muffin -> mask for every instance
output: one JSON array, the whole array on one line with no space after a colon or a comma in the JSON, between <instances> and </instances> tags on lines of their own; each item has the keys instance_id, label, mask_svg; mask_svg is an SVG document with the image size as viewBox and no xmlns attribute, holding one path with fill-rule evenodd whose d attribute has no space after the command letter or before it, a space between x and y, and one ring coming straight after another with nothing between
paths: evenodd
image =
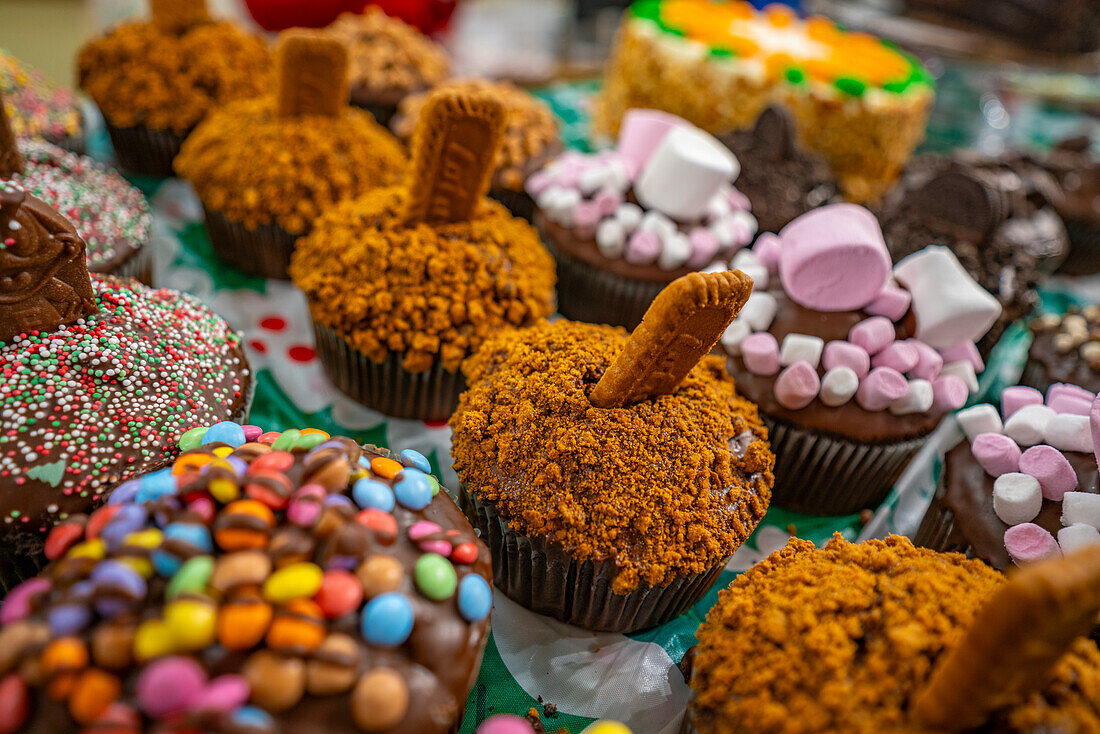
<instances>
[{"instance_id":1,"label":"muffin","mask_svg":"<svg viewBox=\"0 0 1100 734\"><path fill-rule=\"evenodd\" d=\"M402 100L411 95L426 91L446 78L450 71L450 58L444 49L414 27L395 17L389 16L377 6L368 6L362 14L345 13L325 29L326 34L345 44L348 50L350 95L351 103L369 111L380 125L388 126Z\"/></svg>"},{"instance_id":2,"label":"muffin","mask_svg":"<svg viewBox=\"0 0 1100 734\"><path fill-rule=\"evenodd\" d=\"M987 357L1008 326L1030 314L1038 302L1036 283L1056 269L1068 252L1068 236L1053 204L1058 194L1049 176L1036 167L1007 160L985 159L971 153L959 152L950 157L927 155L915 160L887 198L879 215L887 245L896 261L933 243L950 247L970 274L1002 303L1002 317L978 344L981 354Z\"/></svg>"},{"instance_id":3,"label":"muffin","mask_svg":"<svg viewBox=\"0 0 1100 734\"><path fill-rule=\"evenodd\" d=\"M747 198L731 185L741 169L738 160L713 137L677 117L651 110L632 110L626 117L616 149L591 155L569 152L527 180L527 190L537 201L534 221L557 262L559 310L569 319L635 328L658 293L676 278L702 269L719 256L728 256L751 241L758 227Z\"/></svg>"},{"instance_id":4,"label":"muffin","mask_svg":"<svg viewBox=\"0 0 1100 734\"><path fill-rule=\"evenodd\" d=\"M1100 727L1100 656L1095 643L1084 637L1100 603L1097 590L1100 550L1024 571L1008 579L977 561L917 548L901 536L851 545L838 535L822 550L798 538L735 580L701 625L688 681L693 694L684 731L690 734L718 734L772 732L993 732L1009 734L1093 731Z\"/></svg>"},{"instance_id":5,"label":"muffin","mask_svg":"<svg viewBox=\"0 0 1100 734\"><path fill-rule=\"evenodd\" d=\"M196 421L242 420L247 413L253 382L239 337L226 323L191 297L168 290L152 290L135 282L87 273L83 242L67 219L11 182L0 184L0 304L0 405L4 405L0 427L0 583L4 588L37 568L46 532L58 521L93 510L123 479L161 466L175 454L176 439Z\"/></svg>"},{"instance_id":6,"label":"muffin","mask_svg":"<svg viewBox=\"0 0 1100 734\"><path fill-rule=\"evenodd\" d=\"M934 96L932 77L921 63L892 44L863 33L845 30L823 17L799 18L791 8L777 2L760 11L740 0L637 0L624 15L593 111L593 125L598 135L615 136L626 112L633 108L656 109L678 115L717 136L751 126L766 106L779 103L792 113L802 143L826 157L847 199L861 204L877 201L899 174L922 139Z\"/></svg>"},{"instance_id":7,"label":"muffin","mask_svg":"<svg viewBox=\"0 0 1100 734\"><path fill-rule=\"evenodd\" d=\"M87 43L80 51L77 61L79 84L101 110L120 166L129 173L161 177L172 176L172 163L184 139L211 112L233 101L253 97L273 88L272 58L263 40L244 32L228 22L212 22L201 2L152 1L152 20L123 23Z\"/></svg>"},{"instance_id":8,"label":"muffin","mask_svg":"<svg viewBox=\"0 0 1100 734\"><path fill-rule=\"evenodd\" d=\"M337 387L366 406L390 416L444 421L453 411L464 385L460 365L487 337L507 327L528 325L553 313L554 264L529 223L511 216L499 203L484 198L505 107L493 97L450 91L437 94L421 116L407 185L380 189L333 206L316 221L309 235L298 241L290 268L292 280L306 294L316 335L318 354L325 371Z\"/></svg>"},{"instance_id":9,"label":"muffin","mask_svg":"<svg viewBox=\"0 0 1100 734\"><path fill-rule=\"evenodd\" d=\"M781 107L771 106L762 111L752 128L733 132L723 136L721 140L735 155L743 168L737 179L737 188L748 199L761 231L775 233L792 220L812 209L842 200L836 181L825 159L818 154L807 149L798 142L795 124L789 113Z\"/></svg>"},{"instance_id":10,"label":"muffin","mask_svg":"<svg viewBox=\"0 0 1100 734\"><path fill-rule=\"evenodd\" d=\"M745 308L722 337L728 368L740 391L759 406L777 458L773 504L806 513L839 515L877 506L947 412L961 407L978 388L978 374L984 367L974 345L1000 314L1000 304L968 275L948 248L931 246L892 267L877 221L867 209L848 203L821 207L794 220L776 235L761 236L754 248L735 257L731 266L745 269L756 280L755 290Z\"/></svg>"},{"instance_id":11,"label":"muffin","mask_svg":"<svg viewBox=\"0 0 1100 734\"><path fill-rule=\"evenodd\" d=\"M1096 304L1084 307L1072 307L1063 315L1045 314L1032 320L1029 325L1034 338L1030 347L1020 383L1044 391L1055 383L1069 383L1078 385L1093 392L1100 392L1100 308Z\"/></svg>"},{"instance_id":12,"label":"muffin","mask_svg":"<svg viewBox=\"0 0 1100 734\"><path fill-rule=\"evenodd\" d=\"M292 30L282 35L278 48L279 86L276 94L232 103L210 115L188 139L175 163L177 172L192 183L204 207L207 231L217 256L245 273L270 278L286 278L295 240L311 231L314 220L339 202L362 194L373 188L393 184L403 175L407 160L400 144L366 112L347 105L346 72L347 57L343 45L315 31ZM318 79L325 80L322 89L312 87Z\"/></svg>"},{"instance_id":13,"label":"muffin","mask_svg":"<svg viewBox=\"0 0 1100 734\"><path fill-rule=\"evenodd\" d=\"M197 445L157 472L142 475L114 494L109 505L89 516L74 517L50 533L51 562L44 573L10 592L0 613L3 681L0 726L4 731L63 734L93 730L272 734L290 732L445 734L456 732L487 641L492 598L487 550L416 452L392 453L311 429L264 433L259 428L221 423L188 431Z\"/></svg>"},{"instance_id":14,"label":"muffin","mask_svg":"<svg viewBox=\"0 0 1100 734\"><path fill-rule=\"evenodd\" d=\"M514 216L532 220L534 202L525 189L525 183L532 174L541 169L562 152L563 148L559 135L559 124L557 118L546 104L529 93L509 83L488 81L479 79L455 79L436 84L436 89L489 94L498 98L505 104L507 112L503 143L496 154L496 164L488 195L504 204ZM424 92L406 98L400 103L397 116L393 121L392 128L400 139L411 141L421 112L432 93Z\"/></svg>"},{"instance_id":15,"label":"muffin","mask_svg":"<svg viewBox=\"0 0 1100 734\"><path fill-rule=\"evenodd\" d=\"M704 356L747 295L752 283L742 272L686 275L663 292L632 337L614 327L561 320L492 336L463 367L469 386L451 420L453 465L461 481L460 504L491 549L496 587L526 608L587 629L632 632L659 625L683 613L711 588L728 559L754 530L768 508L774 460L756 407L741 397L716 357ZM607 392L626 387L628 399L607 400Z\"/></svg>"},{"instance_id":16,"label":"muffin","mask_svg":"<svg viewBox=\"0 0 1100 734\"><path fill-rule=\"evenodd\" d=\"M1002 411L987 403L959 412L958 419L968 438L947 452L937 490L915 537L915 543L939 550L960 551L1004 571L1014 562L1023 564L1073 551L1083 543L1100 543L1100 504L1097 463L1089 416L1095 394L1077 385L1059 384L1050 387L1045 395L1032 388L1020 386L1007 388L1002 395Z\"/></svg>"},{"instance_id":17,"label":"muffin","mask_svg":"<svg viewBox=\"0 0 1100 734\"><path fill-rule=\"evenodd\" d=\"M85 140L80 102L72 90L52 83L38 70L25 64L4 50L0 48L0 96L3 100L15 134L17 138L40 139L77 153L84 152Z\"/></svg>"}]
</instances>

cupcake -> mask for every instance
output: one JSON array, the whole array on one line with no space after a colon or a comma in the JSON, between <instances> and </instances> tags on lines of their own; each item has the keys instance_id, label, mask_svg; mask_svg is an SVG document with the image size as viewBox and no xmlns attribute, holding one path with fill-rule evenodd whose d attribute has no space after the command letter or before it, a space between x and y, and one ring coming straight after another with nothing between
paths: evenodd
<instances>
[{"instance_id":1,"label":"cupcake","mask_svg":"<svg viewBox=\"0 0 1100 734\"><path fill-rule=\"evenodd\" d=\"M1007 579L978 561L917 548L900 536L853 545L836 536L824 549L797 538L734 581L701 625L688 679L693 695L684 729L687 734L862 732L992 732L1015 734L1094 731L1100 728L1100 650L1085 635L1100 608L1100 550L1095 548L1067 559L1033 567Z\"/></svg>"},{"instance_id":2,"label":"cupcake","mask_svg":"<svg viewBox=\"0 0 1100 734\"><path fill-rule=\"evenodd\" d=\"M751 241L757 226L747 199L731 185L741 169L737 159L713 137L678 118L651 110L633 110L626 116L616 150L588 155L570 152L527 180L527 190L538 202L534 219L557 262L559 310L569 319L635 328L660 290L679 277L702 269L718 256L728 256Z\"/></svg>"},{"instance_id":3,"label":"cupcake","mask_svg":"<svg viewBox=\"0 0 1100 734\"><path fill-rule=\"evenodd\" d=\"M0 731L61 734L94 731L208 732L212 734L271 734L296 732L442 734L456 733L488 639L491 601L489 554L455 505L430 474L427 459L413 451L399 455L311 429L264 433L253 427L221 423L187 432L195 444L171 464L120 487L106 507L58 526L46 541L53 561L44 573L10 592L0 612L1 641Z\"/></svg>"},{"instance_id":4,"label":"cupcake","mask_svg":"<svg viewBox=\"0 0 1100 734\"><path fill-rule=\"evenodd\" d=\"M751 290L751 281L741 272L686 275L663 291L630 338L619 328L561 320L491 337L464 367L469 386L451 420L453 465L461 481L460 504L492 551L495 583L502 592L528 609L591 630L629 633L659 625L683 613L711 588L728 559L754 530L768 508L774 459L755 407L740 395L717 357L705 356Z\"/></svg>"},{"instance_id":5,"label":"cupcake","mask_svg":"<svg viewBox=\"0 0 1100 734\"><path fill-rule=\"evenodd\" d=\"M491 181L488 195L504 204L514 216L531 220L535 204L525 189L525 183L532 174L541 169L562 152L563 146L560 140L558 120L546 104L527 92L505 82L494 82L478 79L457 79L436 84L436 89L475 93L485 93L499 98L506 108L506 120L502 143L496 155L496 166ZM395 133L406 142L412 139L420 114L431 95L431 91L406 97L402 102L392 126Z\"/></svg>"},{"instance_id":6,"label":"cupcake","mask_svg":"<svg viewBox=\"0 0 1100 734\"><path fill-rule=\"evenodd\" d=\"M969 273L1002 303L1002 317L977 345L985 358L1010 324L1027 316L1039 301L1034 286L1057 267L1068 251L1068 236L1052 202L1058 197L1050 176L1033 166L980 158L973 154L961 152L951 157L925 156L915 160L886 199L879 218L891 255L898 260L933 243L951 248Z\"/></svg>"},{"instance_id":7,"label":"cupcake","mask_svg":"<svg viewBox=\"0 0 1100 734\"><path fill-rule=\"evenodd\" d=\"M332 207L316 221L309 235L298 241L289 272L309 302L320 361L334 385L366 406L390 416L443 421L452 413L465 384L458 368L487 337L508 327L528 325L553 313L553 262L530 225L484 197L504 116L504 105L491 96L454 91L439 92L421 114L407 185L380 189Z\"/></svg>"},{"instance_id":8,"label":"cupcake","mask_svg":"<svg viewBox=\"0 0 1100 734\"><path fill-rule=\"evenodd\" d=\"M936 493L916 535L915 543L936 549L958 551L980 559L1001 570L1053 556L1071 553L1083 544L1100 543L1100 504L1097 459L1089 416L1096 394L1074 384L1055 384L1044 394L1027 386L1008 387L1001 396L1001 410L984 403L959 412L957 418L967 438L947 452Z\"/></svg>"},{"instance_id":9,"label":"cupcake","mask_svg":"<svg viewBox=\"0 0 1100 734\"><path fill-rule=\"evenodd\" d=\"M188 295L87 273L83 242L71 224L56 211L10 182L0 184L0 400L0 587L34 571L42 553L45 534L56 522L93 509L124 479L162 465L175 454L176 439L194 423L244 419L251 395L252 379L240 340L227 324Z\"/></svg>"},{"instance_id":10,"label":"cupcake","mask_svg":"<svg viewBox=\"0 0 1100 734\"><path fill-rule=\"evenodd\" d=\"M213 22L207 14L203 0L152 0L152 20L124 23L89 42L81 49L77 61L80 87L91 97L103 114L120 166L129 173L162 177L172 176L172 163L184 139L210 112L230 102L259 95L272 87L272 60L264 41L226 22Z\"/></svg>"},{"instance_id":11,"label":"cupcake","mask_svg":"<svg viewBox=\"0 0 1100 734\"><path fill-rule=\"evenodd\" d=\"M17 138L40 139L77 153L84 152L85 138L79 100L72 90L52 83L38 70L28 66L0 48L0 94Z\"/></svg>"},{"instance_id":12,"label":"cupcake","mask_svg":"<svg viewBox=\"0 0 1100 734\"><path fill-rule=\"evenodd\" d=\"M794 121L786 110L777 106L765 108L751 128L734 132L722 137L721 141L735 154L742 167L736 187L748 199L761 231L776 232L792 220L812 209L842 200L837 184L825 158L799 144Z\"/></svg>"},{"instance_id":13,"label":"cupcake","mask_svg":"<svg viewBox=\"0 0 1100 734\"><path fill-rule=\"evenodd\" d=\"M777 458L773 502L782 507L806 513L839 515L877 506L947 412L961 407L978 388L978 374L985 367L974 345L1000 315L1000 304L968 275L949 249L932 245L893 266L874 215L860 206L845 203L826 206L800 216L775 235L761 235L752 251L741 251L731 262L754 277L755 290L746 307L722 337L729 370L742 394L758 405Z\"/></svg>"},{"instance_id":14,"label":"cupcake","mask_svg":"<svg viewBox=\"0 0 1100 734\"><path fill-rule=\"evenodd\" d=\"M343 45L315 31L293 30L282 35L278 48L279 86L276 94L229 104L213 114L196 129L175 161L178 173L193 184L205 210L208 235L217 257L248 274L271 278L286 278L295 240L309 232L315 219L337 203L377 187L395 183L404 173L407 158L400 144L366 112L347 105L346 71L347 57Z\"/></svg>"},{"instance_id":15,"label":"cupcake","mask_svg":"<svg viewBox=\"0 0 1100 734\"><path fill-rule=\"evenodd\" d=\"M401 102L408 96L425 91L444 80L450 72L450 58L444 49L414 27L395 17L390 17L378 6L368 6L362 14L345 13L324 30L325 34L343 43L348 49L350 97L352 103L369 111L381 125L389 125Z\"/></svg>"},{"instance_id":16,"label":"cupcake","mask_svg":"<svg viewBox=\"0 0 1100 734\"><path fill-rule=\"evenodd\" d=\"M1078 385L1094 392L1100 391L1100 307L1094 304L1083 308L1073 307L1064 315L1045 314L1032 320L1029 326L1034 338L1030 347L1021 380L1022 384L1044 391L1055 383L1069 383Z\"/></svg>"}]
</instances>

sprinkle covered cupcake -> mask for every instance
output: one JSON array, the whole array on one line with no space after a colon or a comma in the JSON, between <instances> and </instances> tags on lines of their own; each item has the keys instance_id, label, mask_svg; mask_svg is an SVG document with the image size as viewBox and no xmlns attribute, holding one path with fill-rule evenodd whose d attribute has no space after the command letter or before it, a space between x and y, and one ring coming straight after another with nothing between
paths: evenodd
<instances>
[{"instance_id":1,"label":"sprinkle covered cupcake","mask_svg":"<svg viewBox=\"0 0 1100 734\"><path fill-rule=\"evenodd\" d=\"M752 275L756 288L744 309L723 336L722 343L729 355L728 368L742 394L759 405L777 458L774 504L799 511L837 515L876 507L946 413L961 407L978 388L978 374L985 368L975 344L1000 315L1000 304L969 276L949 249L932 245L892 266L878 223L867 209L848 203L825 206L797 218L776 235L762 235L751 251L738 252L731 264Z\"/></svg>"},{"instance_id":2,"label":"sprinkle covered cupcake","mask_svg":"<svg viewBox=\"0 0 1100 734\"><path fill-rule=\"evenodd\" d=\"M17 138L36 139L44 140L77 153L83 152L85 144L82 115L79 101L72 90L52 83L38 70L28 66L0 48L0 96L3 100Z\"/></svg>"},{"instance_id":3,"label":"sprinkle covered cupcake","mask_svg":"<svg viewBox=\"0 0 1100 734\"><path fill-rule=\"evenodd\" d=\"M1100 650L1086 636L1100 609L1100 549L1093 548L1066 559L1032 567L1008 578L977 561L917 548L900 536L853 545L836 536L824 549L797 538L738 578L721 596L697 634L699 642L690 663L689 683L693 693L684 734L873 732L1041 734L1100 730Z\"/></svg>"},{"instance_id":4,"label":"sprinkle covered cupcake","mask_svg":"<svg viewBox=\"0 0 1100 734\"><path fill-rule=\"evenodd\" d=\"M72 515L91 511L121 480L159 466L174 455L177 438L196 421L242 420L246 415L253 381L238 337L223 321L192 298L172 291L149 289L134 282L87 274L83 242L69 223L54 210L10 182L0 184L0 403L0 518L0 584L6 586L35 567L48 529Z\"/></svg>"},{"instance_id":5,"label":"sprinkle covered cupcake","mask_svg":"<svg viewBox=\"0 0 1100 734\"><path fill-rule=\"evenodd\" d=\"M429 471L428 460L413 450L394 454L312 429L264 433L255 427L223 423L188 430L175 463L121 486L106 507L58 526L46 541L53 563L39 576L11 591L0 610L0 705L0 731L61 734L94 731L209 732L213 734L273 734L294 732L444 734L456 732L488 638L491 601L489 552Z\"/></svg>"},{"instance_id":6,"label":"sprinkle covered cupcake","mask_svg":"<svg viewBox=\"0 0 1100 734\"><path fill-rule=\"evenodd\" d=\"M1072 307L1063 315L1045 314L1032 320L1029 326L1034 338L1030 347L1021 383L1042 391L1057 383L1071 383L1095 392L1100 391L1100 305L1095 304L1084 307Z\"/></svg>"},{"instance_id":7,"label":"sprinkle covered cupcake","mask_svg":"<svg viewBox=\"0 0 1100 734\"><path fill-rule=\"evenodd\" d=\"M496 155L496 166L490 184L488 195L502 203L516 216L531 220L534 208L534 201L525 189L525 183L532 174L541 169L562 152L563 146L560 140L558 119L546 104L529 93L509 83L488 81L479 79L457 79L439 83L435 89L488 94L496 97L505 105L506 115L501 145ZM393 130L402 139L408 142L412 139L420 114L431 95L431 91L407 97L401 104L398 115L393 122Z\"/></svg>"},{"instance_id":8,"label":"sprinkle covered cupcake","mask_svg":"<svg viewBox=\"0 0 1100 734\"><path fill-rule=\"evenodd\" d=\"M459 366L487 337L505 328L530 324L553 313L554 264L529 223L510 215L499 203L485 199L495 148L505 117L504 106L494 97L455 91L438 92L421 115L406 186L380 189L332 208L316 222L311 233L298 242L290 270L294 283L305 292L313 319L320 358L327 374L340 389L370 408L397 417L442 421L451 415L464 385Z\"/></svg>"},{"instance_id":9,"label":"sprinkle covered cupcake","mask_svg":"<svg viewBox=\"0 0 1100 734\"><path fill-rule=\"evenodd\" d=\"M212 21L206 10L205 0L150 0L152 20L124 23L84 45L77 59L80 86L96 103L103 115L121 167L130 173L164 177L172 175L172 162L186 136L212 111L232 101L257 96L273 87L271 56L263 40L242 31L230 23Z\"/></svg>"},{"instance_id":10,"label":"sprinkle covered cupcake","mask_svg":"<svg viewBox=\"0 0 1100 734\"><path fill-rule=\"evenodd\" d=\"M286 278L295 239L310 232L315 219L338 202L360 195L373 188L394 183L404 175L406 160L402 146L364 111L348 106L346 82L347 55L343 45L315 31L292 30L281 36L278 47L279 89L277 95L237 102L211 115L186 142L176 163L178 173L193 184L206 212L207 230L216 255L246 273L272 278Z\"/></svg>"},{"instance_id":11,"label":"sprinkle covered cupcake","mask_svg":"<svg viewBox=\"0 0 1100 734\"><path fill-rule=\"evenodd\" d=\"M737 159L713 137L676 117L651 110L632 110L625 118L616 150L587 155L570 152L527 180L527 190L536 200L535 220L557 261L559 309L567 318L634 328L662 289L677 278L705 267L718 257L727 256L752 241L757 227L747 199L731 185L741 169Z\"/></svg>"},{"instance_id":12,"label":"sprinkle covered cupcake","mask_svg":"<svg viewBox=\"0 0 1100 734\"><path fill-rule=\"evenodd\" d=\"M718 359L705 356L747 297L752 282L741 272L691 274L674 282L655 300L644 320L629 338L618 328L562 320L492 337L464 367L469 386L451 420L454 467L462 482L461 505L493 552L495 584L512 599L532 610L588 629L630 632L658 625L683 613L711 587L727 560L754 530L769 505L774 459L755 407L739 395Z\"/></svg>"}]
</instances>

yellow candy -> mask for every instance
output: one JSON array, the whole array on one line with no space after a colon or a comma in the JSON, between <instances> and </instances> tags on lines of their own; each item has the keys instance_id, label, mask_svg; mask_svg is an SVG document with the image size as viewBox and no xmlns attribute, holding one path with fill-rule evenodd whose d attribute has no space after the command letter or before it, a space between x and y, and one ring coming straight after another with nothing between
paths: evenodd
<instances>
[{"instance_id":1,"label":"yellow candy","mask_svg":"<svg viewBox=\"0 0 1100 734\"><path fill-rule=\"evenodd\" d=\"M105 545L101 539L97 538L74 545L67 553L67 557L71 559L76 558L91 558L97 560L103 559L106 554Z\"/></svg>"},{"instance_id":2,"label":"yellow candy","mask_svg":"<svg viewBox=\"0 0 1100 734\"><path fill-rule=\"evenodd\" d=\"M293 599L313 597L321 586L322 578L322 570L313 563L298 563L290 565L278 570L266 579L263 585L263 595L266 600L275 604L284 603Z\"/></svg>"},{"instance_id":3,"label":"yellow candy","mask_svg":"<svg viewBox=\"0 0 1100 734\"><path fill-rule=\"evenodd\" d=\"M178 650L197 650L212 644L216 635L217 612L215 606L207 600L200 599L183 598L171 602L164 607L164 622Z\"/></svg>"},{"instance_id":4,"label":"yellow candy","mask_svg":"<svg viewBox=\"0 0 1100 734\"><path fill-rule=\"evenodd\" d=\"M600 720L591 724L580 733L583 734L632 734L631 730L623 724L615 721L607 720Z\"/></svg>"},{"instance_id":5,"label":"yellow candy","mask_svg":"<svg viewBox=\"0 0 1100 734\"><path fill-rule=\"evenodd\" d=\"M144 621L138 628L134 638L134 657L140 662L144 662L153 658L171 654L176 651L171 629L163 620L157 619Z\"/></svg>"},{"instance_id":6,"label":"yellow candy","mask_svg":"<svg viewBox=\"0 0 1100 734\"><path fill-rule=\"evenodd\" d=\"M154 549L159 547L163 540L163 532L156 528L150 528L132 533L124 537L123 542L124 547L132 547L150 549Z\"/></svg>"},{"instance_id":7,"label":"yellow candy","mask_svg":"<svg viewBox=\"0 0 1100 734\"><path fill-rule=\"evenodd\" d=\"M208 482L207 487L214 499L221 504L227 504L236 500L240 497L240 488L235 478L236 472L232 465L223 458L218 458L213 461L207 471L207 476L211 477Z\"/></svg>"},{"instance_id":8,"label":"yellow candy","mask_svg":"<svg viewBox=\"0 0 1100 734\"><path fill-rule=\"evenodd\" d=\"M151 561L145 558L133 556L129 557L122 557L117 560L125 564L132 568L145 578L148 579L153 576L154 570Z\"/></svg>"},{"instance_id":9,"label":"yellow candy","mask_svg":"<svg viewBox=\"0 0 1100 734\"><path fill-rule=\"evenodd\" d=\"M213 453L216 457L221 458L227 457L234 451L233 447L227 446L221 446L213 449Z\"/></svg>"}]
</instances>

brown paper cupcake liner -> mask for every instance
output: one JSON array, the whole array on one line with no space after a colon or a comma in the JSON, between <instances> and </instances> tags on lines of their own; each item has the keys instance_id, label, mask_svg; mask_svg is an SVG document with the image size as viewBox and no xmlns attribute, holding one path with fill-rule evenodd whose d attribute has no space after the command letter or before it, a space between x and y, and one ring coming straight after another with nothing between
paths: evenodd
<instances>
[{"instance_id":1,"label":"brown paper cupcake liner","mask_svg":"<svg viewBox=\"0 0 1100 734\"><path fill-rule=\"evenodd\" d=\"M942 476L937 490L913 538L914 545L944 552L960 552L972 558L974 548L956 533L956 521L954 511L941 501L945 487Z\"/></svg>"},{"instance_id":2,"label":"brown paper cupcake liner","mask_svg":"<svg viewBox=\"0 0 1100 734\"><path fill-rule=\"evenodd\" d=\"M171 131L150 129L142 125L124 128L115 126L107 121L106 126L120 167L128 173L147 176L165 178L174 176L173 161L178 154L185 137Z\"/></svg>"},{"instance_id":3,"label":"brown paper cupcake liner","mask_svg":"<svg viewBox=\"0 0 1100 734\"><path fill-rule=\"evenodd\" d=\"M367 111L373 116L378 124L389 129L392 119L397 115L398 105L394 104L372 103L358 98L353 94L350 100L351 104Z\"/></svg>"},{"instance_id":4,"label":"brown paper cupcake liner","mask_svg":"<svg viewBox=\"0 0 1100 734\"><path fill-rule=\"evenodd\" d=\"M414 373L403 368L401 355L391 352L382 363L373 362L367 355L351 346L346 340L330 328L314 322L317 353L327 376L340 390L365 406L392 417L433 421L447 420L457 407L459 397L465 388L465 380L461 373L447 371L437 358L429 370Z\"/></svg>"},{"instance_id":5,"label":"brown paper cupcake liner","mask_svg":"<svg viewBox=\"0 0 1100 734\"><path fill-rule=\"evenodd\" d=\"M529 194L522 190L518 191L500 188L493 188L487 193L490 197L504 205L513 216L524 219L529 222L533 221L535 202Z\"/></svg>"},{"instance_id":6,"label":"brown paper cupcake liner","mask_svg":"<svg viewBox=\"0 0 1100 734\"><path fill-rule=\"evenodd\" d=\"M149 243L143 243L131 256L110 270L109 274L122 278L133 278L148 286L152 286L152 272L153 258Z\"/></svg>"},{"instance_id":7,"label":"brown paper cupcake liner","mask_svg":"<svg viewBox=\"0 0 1100 734\"><path fill-rule=\"evenodd\" d=\"M206 228L214 252L220 259L247 274L266 278L289 279L287 272L297 237L277 225L263 225L253 228L229 219L220 213L204 208Z\"/></svg>"},{"instance_id":8,"label":"brown paper cupcake liner","mask_svg":"<svg viewBox=\"0 0 1100 734\"><path fill-rule=\"evenodd\" d=\"M1064 275L1092 275L1100 272L1100 229L1093 223L1081 220L1065 220L1064 223L1069 236L1070 246L1069 254L1059 268L1057 272Z\"/></svg>"},{"instance_id":9,"label":"brown paper cupcake liner","mask_svg":"<svg viewBox=\"0 0 1100 734\"><path fill-rule=\"evenodd\" d=\"M884 500L910 460L926 442L927 436L883 444L858 443L838 436L814 432L776 419L761 412L761 416L768 428L772 451L776 455L775 484L772 494L772 505L810 514L835 515L851 514L866 508L874 509Z\"/></svg>"},{"instance_id":10,"label":"brown paper cupcake liner","mask_svg":"<svg viewBox=\"0 0 1100 734\"><path fill-rule=\"evenodd\" d=\"M563 548L540 538L532 538L514 531L491 505L483 503L463 485L460 489L460 506L491 551L495 585L511 599L530 610L588 630L630 633L658 626L682 614L697 602L716 582L725 562L703 573L678 577L666 586L642 586L627 595L616 595L611 588L618 568L610 561L578 561Z\"/></svg>"}]
</instances>

